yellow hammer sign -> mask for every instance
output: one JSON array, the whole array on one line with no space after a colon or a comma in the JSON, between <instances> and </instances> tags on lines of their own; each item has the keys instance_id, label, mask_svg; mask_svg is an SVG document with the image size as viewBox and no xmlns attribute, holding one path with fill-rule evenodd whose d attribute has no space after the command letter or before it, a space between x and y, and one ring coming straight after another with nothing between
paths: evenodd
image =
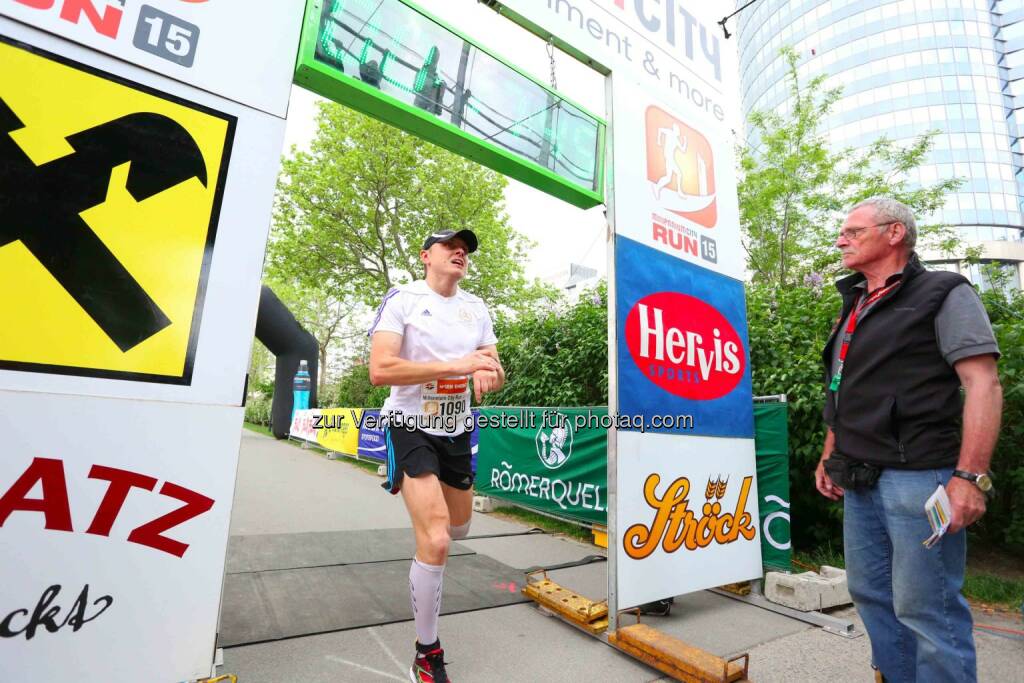
<instances>
[{"instance_id":1,"label":"yellow hammer sign","mask_svg":"<svg viewBox=\"0 0 1024 683\"><path fill-rule=\"evenodd\" d=\"M206 287L236 118L49 53L0 37L0 232L0 369L190 385Z\"/></svg>"}]
</instances>

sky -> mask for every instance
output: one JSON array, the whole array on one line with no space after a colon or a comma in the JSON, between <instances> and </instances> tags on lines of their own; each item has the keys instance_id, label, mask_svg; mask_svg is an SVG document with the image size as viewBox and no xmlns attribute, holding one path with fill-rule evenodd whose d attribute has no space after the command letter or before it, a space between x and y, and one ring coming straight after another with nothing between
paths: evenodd
<instances>
[{"instance_id":1,"label":"sky","mask_svg":"<svg viewBox=\"0 0 1024 683\"><path fill-rule=\"evenodd\" d=\"M601 205L585 211L509 178L505 206L511 226L536 244L524 266L527 277L548 278L569 268L570 262L596 269L603 276L607 271L607 226ZM428 12L483 44L493 53L545 83L550 84L551 69L546 43L485 6L471 0L417 0L417 4ZM571 57L555 50L555 73L558 92L607 120L604 77ZM294 145L306 147L315 132L315 103L320 97L293 85L288 114L284 148L286 152Z\"/></svg>"}]
</instances>

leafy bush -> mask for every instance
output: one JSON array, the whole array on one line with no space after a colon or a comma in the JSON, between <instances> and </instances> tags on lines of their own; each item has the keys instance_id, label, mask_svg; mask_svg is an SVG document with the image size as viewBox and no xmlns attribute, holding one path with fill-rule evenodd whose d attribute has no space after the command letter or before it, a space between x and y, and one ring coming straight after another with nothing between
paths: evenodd
<instances>
[{"instance_id":1,"label":"leafy bush","mask_svg":"<svg viewBox=\"0 0 1024 683\"><path fill-rule=\"evenodd\" d=\"M271 399L269 395L259 394L248 399L245 408L245 421L254 424L269 426L271 414Z\"/></svg>"},{"instance_id":2,"label":"leafy bush","mask_svg":"<svg viewBox=\"0 0 1024 683\"><path fill-rule=\"evenodd\" d=\"M349 367L339 378L336 384L330 387L320 399L320 407L353 407L380 408L390 392L390 387L384 386L375 387L370 382L368 365L358 364Z\"/></svg>"},{"instance_id":3,"label":"leafy bush","mask_svg":"<svg viewBox=\"0 0 1024 683\"><path fill-rule=\"evenodd\" d=\"M826 501L813 486L813 473L824 443L822 365L820 353L829 336L832 324L840 308L840 299L834 287L814 285L779 288L751 283L747 289L747 305L753 387L754 395L786 394L788 398L792 535L795 547L814 548L841 538L842 505Z\"/></svg>"},{"instance_id":4,"label":"leafy bush","mask_svg":"<svg viewBox=\"0 0 1024 683\"><path fill-rule=\"evenodd\" d=\"M507 318L496 320L496 333L499 339L499 349L508 381L501 391L485 396L484 404L490 405L543 406L580 406L606 404L608 399L608 363L606 287L602 284L593 290L583 292L576 304L558 303L522 314L514 319Z\"/></svg>"},{"instance_id":5,"label":"leafy bush","mask_svg":"<svg viewBox=\"0 0 1024 683\"><path fill-rule=\"evenodd\" d=\"M992 468L997 494L989 501L987 514L974 528L977 535L994 544L1024 548L1024 294L1018 291L1010 295L994 290L981 295L993 325L1002 355L998 364L1004 399L1001 433L992 462Z\"/></svg>"}]
</instances>

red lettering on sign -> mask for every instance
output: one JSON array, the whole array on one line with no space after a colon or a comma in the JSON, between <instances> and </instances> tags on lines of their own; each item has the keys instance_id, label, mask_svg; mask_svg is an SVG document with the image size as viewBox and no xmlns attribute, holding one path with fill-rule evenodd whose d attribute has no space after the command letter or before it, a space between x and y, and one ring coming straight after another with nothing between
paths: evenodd
<instances>
[{"instance_id":1,"label":"red lettering on sign","mask_svg":"<svg viewBox=\"0 0 1024 683\"><path fill-rule=\"evenodd\" d=\"M14 0L23 5L36 9L44 10L49 9L53 6L55 0Z\"/></svg>"},{"instance_id":2,"label":"red lettering on sign","mask_svg":"<svg viewBox=\"0 0 1024 683\"><path fill-rule=\"evenodd\" d=\"M65 0L60 13L61 18L74 24L78 24L82 14L86 15L95 30L102 35L112 38L116 38L123 13L122 9L107 5L101 15L93 4L93 0Z\"/></svg>"},{"instance_id":3,"label":"red lettering on sign","mask_svg":"<svg viewBox=\"0 0 1024 683\"><path fill-rule=\"evenodd\" d=\"M63 464L60 460L36 457L22 475L0 499L0 528L5 524L11 513L18 510L23 511L42 512L45 519L45 529L73 532ZM38 482L42 484L42 498L36 499L27 498L28 494Z\"/></svg>"},{"instance_id":4,"label":"red lettering on sign","mask_svg":"<svg viewBox=\"0 0 1024 683\"><path fill-rule=\"evenodd\" d=\"M652 239L672 247L677 250L686 252L694 256L699 256L698 246L698 242L695 238L667 228L666 226L654 223L653 228Z\"/></svg>"},{"instance_id":5,"label":"red lettering on sign","mask_svg":"<svg viewBox=\"0 0 1024 683\"><path fill-rule=\"evenodd\" d=\"M44 516L46 529L73 532L66 477L62 460L36 457L0 499L0 529L14 511L41 512ZM156 549L179 557L183 556L190 544L166 537L164 533L210 510L216 501L199 493L170 482L165 482L158 493L186 504L135 529L126 537L128 541ZM109 481L108 487L85 533L108 537L132 488L153 491L158 479L130 471L98 465L93 465L88 478ZM42 487L42 498L27 498L29 492L38 484Z\"/></svg>"},{"instance_id":6,"label":"red lettering on sign","mask_svg":"<svg viewBox=\"0 0 1024 683\"><path fill-rule=\"evenodd\" d=\"M726 318L714 307L694 297L674 292L660 292L646 296L635 304L626 319L625 330L627 343L636 366L654 383L674 395L697 400L711 400L726 395L736 387L744 375L745 353L742 339Z\"/></svg>"},{"instance_id":7,"label":"red lettering on sign","mask_svg":"<svg viewBox=\"0 0 1024 683\"><path fill-rule=\"evenodd\" d=\"M181 557L190 545L160 535L166 531L206 512L213 507L214 501L208 497L166 481L162 487L160 493L186 503L185 505L173 511L135 529L128 536L129 541L145 545Z\"/></svg>"},{"instance_id":8,"label":"red lettering on sign","mask_svg":"<svg viewBox=\"0 0 1024 683\"><path fill-rule=\"evenodd\" d=\"M90 526L85 533L108 536L113 525L132 487L152 491L158 481L154 478L124 470L97 465L93 465L89 477L93 479L106 480L110 483Z\"/></svg>"}]
</instances>

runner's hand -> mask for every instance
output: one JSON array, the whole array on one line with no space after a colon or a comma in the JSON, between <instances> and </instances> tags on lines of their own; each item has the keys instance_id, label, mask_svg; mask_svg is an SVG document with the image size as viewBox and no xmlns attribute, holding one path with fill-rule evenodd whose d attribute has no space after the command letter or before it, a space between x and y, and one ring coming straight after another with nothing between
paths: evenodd
<instances>
[{"instance_id":1,"label":"runner's hand","mask_svg":"<svg viewBox=\"0 0 1024 683\"><path fill-rule=\"evenodd\" d=\"M491 370L479 370L472 375L474 393L477 403L481 402L483 394L489 393L500 389L500 379L497 371Z\"/></svg>"},{"instance_id":2,"label":"runner's hand","mask_svg":"<svg viewBox=\"0 0 1024 683\"><path fill-rule=\"evenodd\" d=\"M464 357L452 362L452 374L459 375L470 375L481 370L489 370L497 372L499 365L497 360L487 353L478 349Z\"/></svg>"}]
</instances>

